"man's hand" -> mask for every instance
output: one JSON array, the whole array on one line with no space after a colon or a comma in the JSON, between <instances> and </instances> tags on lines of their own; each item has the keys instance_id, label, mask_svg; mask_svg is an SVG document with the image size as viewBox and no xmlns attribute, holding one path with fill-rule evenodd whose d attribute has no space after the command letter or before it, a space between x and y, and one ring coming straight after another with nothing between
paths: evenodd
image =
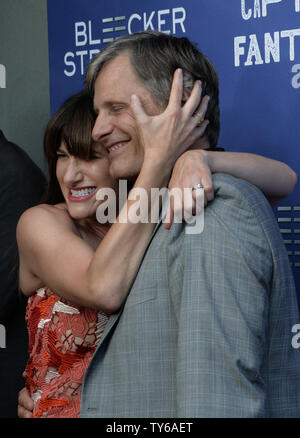
<instances>
[{"instance_id":1,"label":"man's hand","mask_svg":"<svg viewBox=\"0 0 300 438\"><path fill-rule=\"evenodd\" d=\"M32 416L33 407L34 407L33 401L30 396L28 391L25 387L19 392L18 401L18 417L21 418L31 418Z\"/></svg>"}]
</instances>

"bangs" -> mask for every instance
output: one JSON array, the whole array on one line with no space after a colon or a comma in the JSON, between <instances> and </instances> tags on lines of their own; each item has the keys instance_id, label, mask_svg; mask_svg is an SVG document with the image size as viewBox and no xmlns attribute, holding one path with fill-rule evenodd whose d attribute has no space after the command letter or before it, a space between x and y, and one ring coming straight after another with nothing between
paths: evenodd
<instances>
[{"instance_id":1,"label":"bangs","mask_svg":"<svg viewBox=\"0 0 300 438\"><path fill-rule=\"evenodd\" d=\"M93 113L91 113L89 108L85 107L86 108L77 108L74 112L70 119L69 123L64 124L62 128L61 137L61 141L64 141L67 149L70 154L81 159L88 160L92 157L92 148L93 144L92 135L92 131L95 119Z\"/></svg>"},{"instance_id":2,"label":"bangs","mask_svg":"<svg viewBox=\"0 0 300 438\"><path fill-rule=\"evenodd\" d=\"M95 114L92 106L92 102L89 96L85 94L82 94L80 103L74 106L73 107L69 114L69 118L68 123L64 123L62 129L61 138L65 143L68 152L72 155L85 160L90 160L92 153L92 147L93 143L92 136L92 132L95 120Z\"/></svg>"},{"instance_id":3,"label":"bangs","mask_svg":"<svg viewBox=\"0 0 300 438\"><path fill-rule=\"evenodd\" d=\"M64 142L69 153L81 159L87 160L91 159L93 142L92 137L92 132L96 116L94 112L91 99L86 92L81 92L67 100L64 105L60 108L50 121L47 127L44 140L44 148L48 162L56 159L56 154L62 142Z\"/></svg>"}]
</instances>

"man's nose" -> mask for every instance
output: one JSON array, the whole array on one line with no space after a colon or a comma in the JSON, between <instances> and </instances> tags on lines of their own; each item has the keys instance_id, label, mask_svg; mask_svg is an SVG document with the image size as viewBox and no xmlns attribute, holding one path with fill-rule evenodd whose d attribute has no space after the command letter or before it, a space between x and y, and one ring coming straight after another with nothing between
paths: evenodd
<instances>
[{"instance_id":1,"label":"man's nose","mask_svg":"<svg viewBox=\"0 0 300 438\"><path fill-rule=\"evenodd\" d=\"M113 129L113 125L112 124L109 116L106 116L102 113L97 116L92 132L92 136L93 140L97 142L100 141L108 135L112 133Z\"/></svg>"},{"instance_id":2,"label":"man's nose","mask_svg":"<svg viewBox=\"0 0 300 438\"><path fill-rule=\"evenodd\" d=\"M66 185L71 186L81 181L83 176L81 160L77 159L77 158L73 156L69 158L67 167L64 176L64 181Z\"/></svg>"}]
</instances>

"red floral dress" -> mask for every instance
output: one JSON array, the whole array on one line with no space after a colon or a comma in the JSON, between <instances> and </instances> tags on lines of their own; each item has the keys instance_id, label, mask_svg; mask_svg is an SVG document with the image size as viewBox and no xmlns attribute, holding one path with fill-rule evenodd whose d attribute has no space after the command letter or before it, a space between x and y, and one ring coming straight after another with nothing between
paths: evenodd
<instances>
[{"instance_id":1,"label":"red floral dress","mask_svg":"<svg viewBox=\"0 0 300 438\"><path fill-rule=\"evenodd\" d=\"M69 303L53 293L48 287L40 289L28 299L26 318L29 335L29 359L25 371L26 385L34 402L33 417L60 418L58 417L71 418L78 417L80 413L81 397L81 387L85 372L91 360L103 331L108 320L108 316L103 313Z\"/></svg>"}]
</instances>

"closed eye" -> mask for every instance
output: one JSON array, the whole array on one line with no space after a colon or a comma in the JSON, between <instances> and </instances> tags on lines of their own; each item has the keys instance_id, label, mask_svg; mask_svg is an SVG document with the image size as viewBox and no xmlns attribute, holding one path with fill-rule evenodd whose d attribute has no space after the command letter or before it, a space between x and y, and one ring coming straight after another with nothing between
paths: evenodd
<instances>
[{"instance_id":1,"label":"closed eye","mask_svg":"<svg viewBox=\"0 0 300 438\"><path fill-rule=\"evenodd\" d=\"M67 154L66 154L62 152L57 152L56 156L57 154L57 158L66 157L67 157Z\"/></svg>"},{"instance_id":2,"label":"closed eye","mask_svg":"<svg viewBox=\"0 0 300 438\"><path fill-rule=\"evenodd\" d=\"M96 154L98 155L93 154L90 156L90 160L100 159L104 157L103 156L102 154Z\"/></svg>"},{"instance_id":3,"label":"closed eye","mask_svg":"<svg viewBox=\"0 0 300 438\"><path fill-rule=\"evenodd\" d=\"M123 108L124 110L124 106L122 105L116 105L111 107L111 111L114 113L116 113L122 110Z\"/></svg>"}]
</instances>

